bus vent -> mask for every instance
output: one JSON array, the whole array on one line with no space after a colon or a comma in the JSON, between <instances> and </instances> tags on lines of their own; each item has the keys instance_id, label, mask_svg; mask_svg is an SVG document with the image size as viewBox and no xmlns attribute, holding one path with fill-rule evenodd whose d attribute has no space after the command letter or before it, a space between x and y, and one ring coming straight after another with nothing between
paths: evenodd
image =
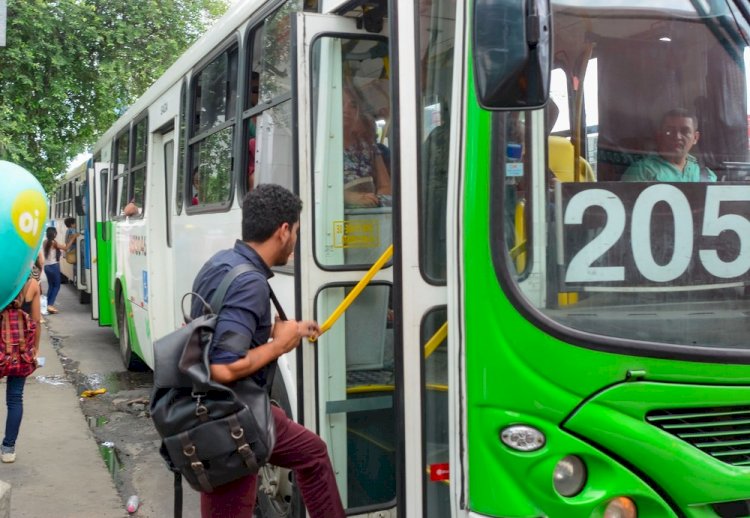
<instances>
[{"instance_id":1,"label":"bus vent","mask_svg":"<svg viewBox=\"0 0 750 518\"><path fill-rule=\"evenodd\" d=\"M735 407L717 407L697 409L686 409L658 410L650 412L646 415L646 420L650 423L675 436L689 443L720 461L736 466L745 466L750 467L750 406L739 406Z\"/></svg>"}]
</instances>

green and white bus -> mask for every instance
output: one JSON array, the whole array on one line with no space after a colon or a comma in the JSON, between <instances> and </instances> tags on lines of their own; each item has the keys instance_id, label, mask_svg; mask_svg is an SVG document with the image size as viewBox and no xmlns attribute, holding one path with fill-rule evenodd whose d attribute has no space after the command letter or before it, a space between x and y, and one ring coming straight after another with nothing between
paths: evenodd
<instances>
[{"instance_id":1,"label":"green and white bus","mask_svg":"<svg viewBox=\"0 0 750 518\"><path fill-rule=\"evenodd\" d=\"M78 292L80 303L89 303L92 293L98 290L92 285L91 272L91 257L89 253L90 248L95 245L91 238L89 230L90 221L88 207L87 162L73 165L63 176L55 193L50 197L49 220L49 225L54 226L58 232L56 240L61 244L65 244L67 228L64 223L65 218L72 217L76 219L76 230L79 235L76 240L75 261L70 263L66 253L62 254L60 260L60 268L63 279L74 284Z\"/></svg>"},{"instance_id":2,"label":"green and white bus","mask_svg":"<svg viewBox=\"0 0 750 518\"><path fill-rule=\"evenodd\" d=\"M241 1L165 73L96 144L88 173L97 240L98 313L118 334L126 366L153 365L152 341L182 324L180 302L205 259L240 236L240 199L255 184L274 181L296 191L304 203L299 243L293 261L270 280L289 314L325 321L367 273L371 280L325 335L282 358L273 395L299 420L326 440L348 514L359 517L750 517L750 291L750 160L748 156L748 45L750 5L746 0L419 0L412 2L367 0ZM361 117L390 175L392 195L374 207L350 207L345 199L346 88L359 92ZM690 147L680 140L671 153L690 148L689 164L712 182L624 182L625 170L643 160L663 160L675 180L688 173L658 157L663 115L671 111L692 120ZM261 516L300 516L303 512L287 471L263 467L259 495Z\"/></svg>"}]
</instances>

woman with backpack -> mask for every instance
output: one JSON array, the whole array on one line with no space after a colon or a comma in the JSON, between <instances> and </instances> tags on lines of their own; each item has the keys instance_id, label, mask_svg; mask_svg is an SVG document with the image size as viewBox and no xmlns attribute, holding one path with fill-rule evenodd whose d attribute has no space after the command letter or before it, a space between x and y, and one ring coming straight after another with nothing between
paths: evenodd
<instances>
[{"instance_id":1,"label":"woman with backpack","mask_svg":"<svg viewBox=\"0 0 750 518\"><path fill-rule=\"evenodd\" d=\"M61 285L61 275L59 262L62 251L69 249L67 244L63 245L56 242L57 230L53 227L48 227L46 231L46 238L43 244L42 248L44 255L44 269L48 283L47 302L48 304L47 309L49 313L54 314L59 312L54 306L55 301Z\"/></svg>"},{"instance_id":2,"label":"woman with backpack","mask_svg":"<svg viewBox=\"0 0 750 518\"><path fill-rule=\"evenodd\" d=\"M4 463L11 463L16 461L15 445L18 435L23 414L23 394L26 377L33 372L36 367L36 362L41 332L40 324L41 318L41 290L38 282L30 276L17 297L2 313L2 319L11 318L7 331L12 336L0 336L5 344L5 352L13 356L18 354L18 362L14 364L11 371L10 360L5 363L2 374L7 375L6 392L6 401L7 411L5 433L0 450L0 460ZM15 349L8 347L8 341L15 343L13 337L26 336L34 330L33 343L29 343L31 339L17 345ZM19 329L25 330L24 335L20 335Z\"/></svg>"}]
</instances>

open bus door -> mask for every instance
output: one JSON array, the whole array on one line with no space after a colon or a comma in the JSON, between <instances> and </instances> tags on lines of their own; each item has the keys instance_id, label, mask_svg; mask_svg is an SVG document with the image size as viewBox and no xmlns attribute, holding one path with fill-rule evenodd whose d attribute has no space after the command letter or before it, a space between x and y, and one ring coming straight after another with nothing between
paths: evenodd
<instances>
[{"instance_id":1,"label":"open bus door","mask_svg":"<svg viewBox=\"0 0 750 518\"><path fill-rule=\"evenodd\" d=\"M90 222L92 239L90 244L91 262L91 306L92 318L98 319L101 326L112 326L112 312L110 302L106 296L110 269L110 258L112 249L111 234L111 227L108 221L109 179L109 164L99 156L93 158L93 165L87 170L90 201L90 210L88 216ZM106 288L100 291L100 287Z\"/></svg>"},{"instance_id":2,"label":"open bus door","mask_svg":"<svg viewBox=\"0 0 750 518\"><path fill-rule=\"evenodd\" d=\"M76 184L75 205L76 224L79 235L76 239L77 244L76 249L77 260L74 266L76 273L75 277L76 281L76 287L79 293L79 303L90 303L90 292L91 288L90 275L90 263L89 244L91 241L90 222L88 215L90 212L90 201L88 187L88 163L86 163L86 171L82 180Z\"/></svg>"},{"instance_id":3,"label":"open bus door","mask_svg":"<svg viewBox=\"0 0 750 518\"><path fill-rule=\"evenodd\" d=\"M297 14L293 21L296 44L296 114L295 135L298 153L298 191L306 207L311 207L312 217L302 217L297 278L299 295L298 315L314 316L321 324L329 317L368 270L392 244L391 195L378 195L378 202L366 207L346 203L345 188L352 181L349 162L358 160L347 150L345 134L353 131L352 115L345 114L354 97L370 138L364 144L372 161L388 152L388 126L391 112L387 37L357 28L357 19L330 15ZM403 443L401 417L395 404L400 389L394 352L392 289L392 265L388 261L345 312L315 344L300 347L302 381L298 397L301 421L320 434L327 444L343 501L350 515L363 515L380 510L379 516L395 516L399 449Z\"/></svg>"}]
</instances>

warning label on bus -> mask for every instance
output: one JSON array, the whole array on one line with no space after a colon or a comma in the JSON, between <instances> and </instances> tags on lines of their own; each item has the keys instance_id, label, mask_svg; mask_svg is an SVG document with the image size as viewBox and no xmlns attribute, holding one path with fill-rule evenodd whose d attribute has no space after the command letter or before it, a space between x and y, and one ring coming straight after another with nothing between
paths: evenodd
<instances>
[{"instance_id":1,"label":"warning label on bus","mask_svg":"<svg viewBox=\"0 0 750 518\"><path fill-rule=\"evenodd\" d=\"M346 220L333 222L333 248L374 248L378 246L380 242L379 235L379 225L377 220L370 219L366 220Z\"/></svg>"}]
</instances>

